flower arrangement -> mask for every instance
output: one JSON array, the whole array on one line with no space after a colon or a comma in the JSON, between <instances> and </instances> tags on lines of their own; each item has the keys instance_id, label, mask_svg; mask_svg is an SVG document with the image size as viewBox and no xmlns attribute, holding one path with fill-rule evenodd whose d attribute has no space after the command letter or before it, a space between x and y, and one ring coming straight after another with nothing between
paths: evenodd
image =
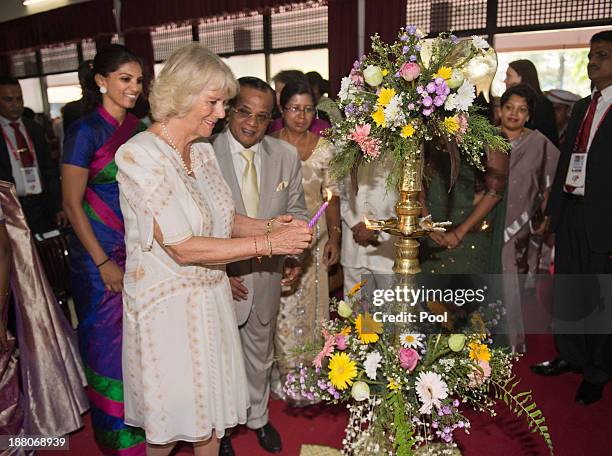
<instances>
[{"instance_id":1,"label":"flower arrangement","mask_svg":"<svg viewBox=\"0 0 612 456\"><path fill-rule=\"evenodd\" d=\"M474 104L476 89L470 78L474 78L470 65L477 58L495 59L495 54L484 39L476 36L469 40L460 40L450 33L443 33L433 40L424 40L424 34L415 27L408 27L400 30L397 41L391 44L382 43L378 35L372 36L372 52L354 63L349 75L342 79L337 105L346 117L327 131L338 152L331 164L333 173L340 179L363 161L368 162L382 158L387 154L392 154L395 166L387 183L396 184L401 170L401 163L406 158L416 158L420 153L422 144L433 139L441 140L443 144L454 143L469 162L481 169L484 145L500 150L508 150L507 144Z\"/></svg>"},{"instance_id":2,"label":"flower arrangement","mask_svg":"<svg viewBox=\"0 0 612 456\"><path fill-rule=\"evenodd\" d=\"M418 448L436 441L452 446L454 431L458 429L469 433L470 423L460 410L467 406L493 414L495 399L501 399L519 416L524 415L530 428L544 438L552 453L553 447L543 415L536 407L529 392L515 393L517 382L511 373L512 361L517 357L500 348L493 348L487 332L482 333L485 314L473 313L470 319L473 323L462 333L442 334L441 329L428 335L410 332L407 328L398 335L389 332L368 313L362 310L363 302L354 297L361 284L357 285L345 300L332 302L339 317L322 323L322 345L314 349L309 361L304 362L295 373L288 375L284 387L289 397L304 397L348 404L350 415L343 444L343 454L350 455L386 454L403 456L415 454ZM485 312L496 314L499 303L492 303ZM303 360L307 359L303 351L299 356Z\"/></svg>"}]
</instances>

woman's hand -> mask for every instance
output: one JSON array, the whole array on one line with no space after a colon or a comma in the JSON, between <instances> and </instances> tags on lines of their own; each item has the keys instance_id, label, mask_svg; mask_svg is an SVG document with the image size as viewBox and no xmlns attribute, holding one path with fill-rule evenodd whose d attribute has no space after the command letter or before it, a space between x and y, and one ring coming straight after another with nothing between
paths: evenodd
<instances>
[{"instance_id":1,"label":"woman's hand","mask_svg":"<svg viewBox=\"0 0 612 456\"><path fill-rule=\"evenodd\" d=\"M324 247L322 260L323 264L327 266L327 269L336 264L337 264L340 258L340 248L339 244L337 240L333 240L329 239L326 243Z\"/></svg>"},{"instance_id":2,"label":"woman's hand","mask_svg":"<svg viewBox=\"0 0 612 456\"><path fill-rule=\"evenodd\" d=\"M453 249L457 247L461 244L463 237L457 229L449 231L442 233L442 237L439 243L440 245L448 248L449 249Z\"/></svg>"},{"instance_id":3,"label":"woman's hand","mask_svg":"<svg viewBox=\"0 0 612 456\"><path fill-rule=\"evenodd\" d=\"M284 225L274 231L268 236L272 247L272 255L299 254L309 247L310 243L312 240L312 231L304 222L303 226ZM264 253L268 251L269 246L266 246Z\"/></svg>"},{"instance_id":4,"label":"woman's hand","mask_svg":"<svg viewBox=\"0 0 612 456\"><path fill-rule=\"evenodd\" d=\"M106 289L113 292L120 293L123 287L123 276L124 274L122 270L117 264L110 260L99 267L99 270L101 277Z\"/></svg>"}]
</instances>

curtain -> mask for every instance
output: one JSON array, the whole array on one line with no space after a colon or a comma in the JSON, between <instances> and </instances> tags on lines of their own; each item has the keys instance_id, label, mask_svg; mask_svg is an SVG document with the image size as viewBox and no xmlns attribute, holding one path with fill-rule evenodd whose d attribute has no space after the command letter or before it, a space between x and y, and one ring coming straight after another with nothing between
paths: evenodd
<instances>
[{"instance_id":1,"label":"curtain","mask_svg":"<svg viewBox=\"0 0 612 456\"><path fill-rule=\"evenodd\" d=\"M354 0L328 0L328 33L329 67L330 97L335 98L340 88L340 80L349 73L353 63L358 57L358 43L357 2Z\"/></svg>"},{"instance_id":2,"label":"curtain","mask_svg":"<svg viewBox=\"0 0 612 456\"><path fill-rule=\"evenodd\" d=\"M384 3L379 0L366 0L365 5L365 52L368 53L371 49L371 42L370 37L376 33L378 33L384 42L392 42L396 40L399 29L406 26L406 5L407 0L385 0Z\"/></svg>"},{"instance_id":3,"label":"curtain","mask_svg":"<svg viewBox=\"0 0 612 456\"><path fill-rule=\"evenodd\" d=\"M133 29L166 24L174 22L189 21L196 18L220 15L226 13L236 13L243 11L261 10L265 8L279 5L295 3L291 0L174 0L170 1L132 0L123 0L121 11L121 28L125 31Z\"/></svg>"},{"instance_id":4,"label":"curtain","mask_svg":"<svg viewBox=\"0 0 612 456\"><path fill-rule=\"evenodd\" d=\"M0 53L31 48L38 48L59 43L76 41L101 35L113 35L116 31L113 10L113 0L92 0L92 1L70 5L40 13L19 18L0 24L2 38L0 42Z\"/></svg>"}]
</instances>

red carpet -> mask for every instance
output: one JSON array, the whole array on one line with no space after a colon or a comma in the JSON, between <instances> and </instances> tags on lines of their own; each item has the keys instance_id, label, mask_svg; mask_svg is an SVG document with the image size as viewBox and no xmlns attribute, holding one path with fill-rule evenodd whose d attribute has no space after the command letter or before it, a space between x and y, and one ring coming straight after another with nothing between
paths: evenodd
<instances>
[{"instance_id":1,"label":"red carpet","mask_svg":"<svg viewBox=\"0 0 612 456\"><path fill-rule=\"evenodd\" d=\"M534 393L536 401L546 417L557 456L608 456L612 454L612 384L606 387L603 400L585 408L574 403L574 395L581 378L575 374L568 374L554 378L546 378L533 375L529 370L529 365L555 356L551 336L530 336L528 340L529 353L518 362L515 369L518 376L522 379L521 390L531 389ZM529 433L524 420L514 418L503 404L497 407L497 416L492 418L483 414L467 413L473 425L469 436L462 432L456 432L456 438L465 456L482 456L486 455L505 456L544 455L548 454L546 446L538 435ZM341 406L318 406L305 409L292 409L277 401L271 401L271 421L282 434L284 449L281 455L297 456L302 443L325 445L340 448L346 417L345 409ZM60 456L68 454L94 456L101 454L95 445L88 417L85 428L70 436L70 452L60 452L44 451L47 456ZM263 456L269 454L259 448L254 433L243 428L234 438L234 447L238 456ZM191 448L184 444L174 453L182 456L192 454Z\"/></svg>"}]
</instances>

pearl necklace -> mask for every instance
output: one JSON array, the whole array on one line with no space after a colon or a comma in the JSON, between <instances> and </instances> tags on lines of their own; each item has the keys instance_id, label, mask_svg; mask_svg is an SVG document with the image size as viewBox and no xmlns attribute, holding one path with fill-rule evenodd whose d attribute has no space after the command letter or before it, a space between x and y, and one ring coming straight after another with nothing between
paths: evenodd
<instances>
[{"instance_id":1,"label":"pearl necklace","mask_svg":"<svg viewBox=\"0 0 612 456\"><path fill-rule=\"evenodd\" d=\"M181 164L188 176L193 176L193 170L189 170L184 160L183 159L182 155L176 146L174 142L170 136L167 130L166 123L161 123L163 133L167 141L171 147L175 150L177 154ZM192 145L190 145L190 154L191 150Z\"/></svg>"}]
</instances>

